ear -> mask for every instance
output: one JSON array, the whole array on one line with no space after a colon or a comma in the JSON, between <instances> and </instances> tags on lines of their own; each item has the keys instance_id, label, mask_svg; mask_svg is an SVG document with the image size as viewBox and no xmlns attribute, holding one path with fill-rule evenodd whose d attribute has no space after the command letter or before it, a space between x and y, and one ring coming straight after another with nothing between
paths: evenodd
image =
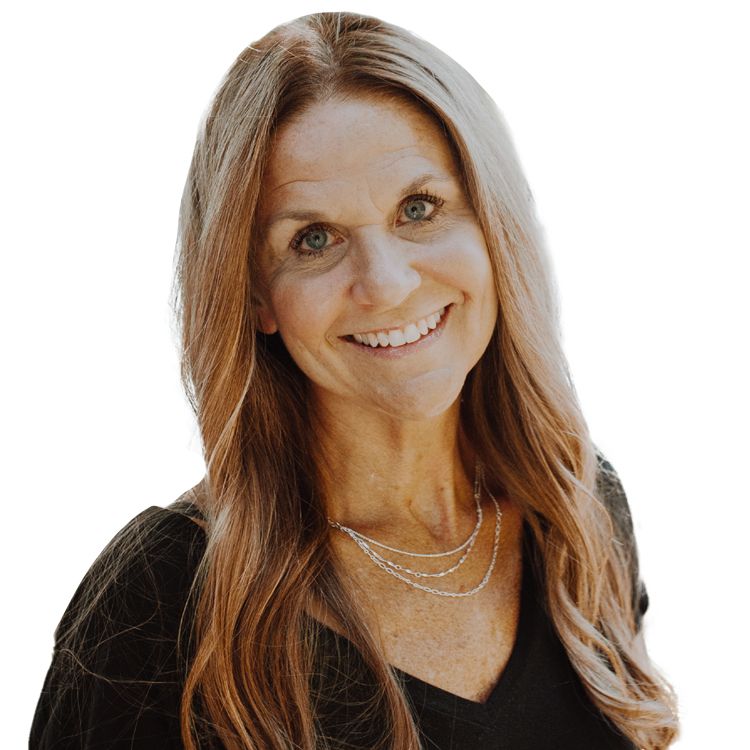
<instances>
[{"instance_id":1,"label":"ear","mask_svg":"<svg viewBox=\"0 0 750 750\"><path fill-rule=\"evenodd\" d=\"M276 333L278 330L278 326L271 310L265 306L260 306L258 309L258 318L260 325L260 329L263 333L268 335Z\"/></svg>"},{"instance_id":2,"label":"ear","mask_svg":"<svg viewBox=\"0 0 750 750\"><path fill-rule=\"evenodd\" d=\"M260 330L265 334L270 335L278 332L278 326L272 309L269 303L258 294L253 295L253 302L256 308L257 316Z\"/></svg>"}]
</instances>

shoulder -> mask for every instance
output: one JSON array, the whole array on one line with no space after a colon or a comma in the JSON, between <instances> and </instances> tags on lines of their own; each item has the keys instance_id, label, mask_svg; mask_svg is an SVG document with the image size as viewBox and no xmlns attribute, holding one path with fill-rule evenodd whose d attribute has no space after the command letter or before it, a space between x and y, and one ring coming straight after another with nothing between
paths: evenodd
<instances>
[{"instance_id":1,"label":"shoulder","mask_svg":"<svg viewBox=\"0 0 750 750\"><path fill-rule=\"evenodd\" d=\"M205 532L185 510L179 500L166 508L152 506L137 515L115 534L91 566L81 582L56 632L56 640L64 639L67 630L79 616L111 615L113 608L119 608L121 617L131 613L134 617L151 607L163 608L167 605L177 605L187 592L205 550Z\"/></svg>"},{"instance_id":2,"label":"shoulder","mask_svg":"<svg viewBox=\"0 0 750 750\"><path fill-rule=\"evenodd\" d=\"M633 601L638 627L648 607L648 595L644 584L640 576L638 553L631 510L623 484L614 467L598 447L595 447L597 462L596 491L597 497L607 509L612 520L614 534L613 543L622 550L629 564L633 585Z\"/></svg>"},{"instance_id":3,"label":"shoulder","mask_svg":"<svg viewBox=\"0 0 750 750\"><path fill-rule=\"evenodd\" d=\"M152 644L173 636L186 606L198 567L205 551L205 532L192 516L183 496L166 508L152 506L138 514L116 533L85 574L55 632L55 648L75 649L82 658L89 651L100 659L104 650L110 652L119 645Z\"/></svg>"},{"instance_id":4,"label":"shoulder","mask_svg":"<svg viewBox=\"0 0 750 750\"><path fill-rule=\"evenodd\" d=\"M184 496L166 508L153 506L133 517L108 543L84 576L56 628L53 656L36 709L30 739L32 748L115 748L137 746L146 739L164 741L150 746L172 747L179 734L179 702L189 651L191 621L191 593L205 548L205 533L192 517Z\"/></svg>"},{"instance_id":5,"label":"shoulder","mask_svg":"<svg viewBox=\"0 0 750 750\"><path fill-rule=\"evenodd\" d=\"M633 527L631 514L625 491L620 478L613 466L607 459L598 447L596 450L597 466L596 485L597 495L610 513L618 536L624 541L633 536Z\"/></svg>"}]
</instances>

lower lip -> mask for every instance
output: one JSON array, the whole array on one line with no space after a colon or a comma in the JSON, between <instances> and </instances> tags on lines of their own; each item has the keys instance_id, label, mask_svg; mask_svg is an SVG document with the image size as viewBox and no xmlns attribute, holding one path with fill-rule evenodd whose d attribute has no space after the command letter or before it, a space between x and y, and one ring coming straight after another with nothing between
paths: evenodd
<instances>
[{"instance_id":1,"label":"lower lip","mask_svg":"<svg viewBox=\"0 0 750 750\"><path fill-rule=\"evenodd\" d=\"M440 338L453 308L453 303L446 307L443 315L435 328L415 342L409 343L396 347L389 346L385 347L378 346L374 347L358 343L352 339L347 338L343 338L344 341L354 347L359 351L366 355L389 358L399 358L419 351Z\"/></svg>"}]
</instances>

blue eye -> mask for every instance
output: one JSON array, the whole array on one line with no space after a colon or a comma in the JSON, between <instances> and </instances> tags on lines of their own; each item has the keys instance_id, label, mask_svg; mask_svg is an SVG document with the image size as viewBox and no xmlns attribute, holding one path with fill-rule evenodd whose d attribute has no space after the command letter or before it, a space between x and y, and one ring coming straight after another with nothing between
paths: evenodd
<instances>
[{"instance_id":1,"label":"blue eye","mask_svg":"<svg viewBox=\"0 0 750 750\"><path fill-rule=\"evenodd\" d=\"M405 213L410 219L419 220L423 218L427 212L427 206L425 202L421 200L413 200L405 205Z\"/></svg>"},{"instance_id":2,"label":"blue eye","mask_svg":"<svg viewBox=\"0 0 750 750\"><path fill-rule=\"evenodd\" d=\"M304 237L303 242L309 248L315 251L321 250L326 244L327 236L327 232L321 229L317 229L307 233Z\"/></svg>"},{"instance_id":3,"label":"blue eye","mask_svg":"<svg viewBox=\"0 0 750 750\"><path fill-rule=\"evenodd\" d=\"M410 196L402 206L402 215L408 218L407 223L415 223L423 221L431 221L438 210L444 203L443 199L437 197L429 193L423 193Z\"/></svg>"},{"instance_id":4,"label":"blue eye","mask_svg":"<svg viewBox=\"0 0 750 750\"><path fill-rule=\"evenodd\" d=\"M300 255L313 257L325 255L327 249L336 242L331 242L333 233L326 224L314 224L304 228L293 237L290 244L291 249ZM444 205L444 200L429 193L426 192L410 196L401 204L400 213L401 218L406 220L401 222L401 225L420 224L424 222L431 222L438 214L440 208Z\"/></svg>"},{"instance_id":5,"label":"blue eye","mask_svg":"<svg viewBox=\"0 0 750 750\"><path fill-rule=\"evenodd\" d=\"M295 236L291 242L291 247L296 251L304 255L313 255L318 254L326 247L329 236L329 232L323 225L314 225L306 228Z\"/></svg>"}]
</instances>

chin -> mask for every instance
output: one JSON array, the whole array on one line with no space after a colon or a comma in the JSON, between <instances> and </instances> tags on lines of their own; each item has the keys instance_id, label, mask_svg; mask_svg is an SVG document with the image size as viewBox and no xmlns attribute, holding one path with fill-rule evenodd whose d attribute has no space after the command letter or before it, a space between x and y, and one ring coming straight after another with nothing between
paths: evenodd
<instances>
[{"instance_id":1,"label":"chin","mask_svg":"<svg viewBox=\"0 0 750 750\"><path fill-rule=\"evenodd\" d=\"M397 397L392 397L380 405L380 410L395 419L406 421L420 421L429 420L440 416L448 411L457 401L460 397L462 384L454 388L437 391L428 387L424 387L400 393Z\"/></svg>"}]
</instances>

